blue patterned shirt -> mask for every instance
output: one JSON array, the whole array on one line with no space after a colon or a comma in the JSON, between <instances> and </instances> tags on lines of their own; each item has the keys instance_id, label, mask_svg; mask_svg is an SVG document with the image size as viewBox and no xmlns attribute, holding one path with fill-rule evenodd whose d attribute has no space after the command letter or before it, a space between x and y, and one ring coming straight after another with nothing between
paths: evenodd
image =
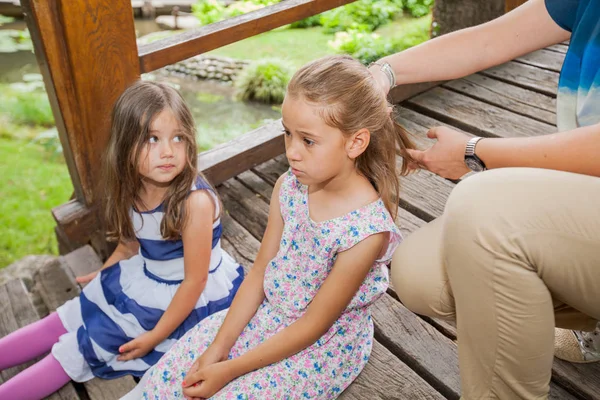
<instances>
[{"instance_id":1,"label":"blue patterned shirt","mask_svg":"<svg viewBox=\"0 0 600 400\"><path fill-rule=\"evenodd\" d=\"M564 29L572 32L570 43L561 72L558 86L557 105L557 124L560 131L568 130L600 123L600 0L545 0L546 7L553 20Z\"/></svg>"}]
</instances>

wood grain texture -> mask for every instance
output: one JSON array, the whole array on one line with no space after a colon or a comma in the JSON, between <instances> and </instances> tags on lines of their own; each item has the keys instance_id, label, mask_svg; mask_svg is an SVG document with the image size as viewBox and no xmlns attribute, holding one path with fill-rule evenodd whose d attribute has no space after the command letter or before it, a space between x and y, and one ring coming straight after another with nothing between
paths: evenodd
<instances>
[{"instance_id":1,"label":"wood grain texture","mask_svg":"<svg viewBox=\"0 0 600 400\"><path fill-rule=\"evenodd\" d=\"M406 101L405 105L415 110L433 117L465 131L481 136L490 137L512 137L541 135L556 132L556 128L550 124L541 122L509 111L444 88L438 87Z\"/></svg>"},{"instance_id":2,"label":"wood grain texture","mask_svg":"<svg viewBox=\"0 0 600 400\"><path fill-rule=\"evenodd\" d=\"M541 49L517 58L516 60L523 63L556 72L560 72L563 64L564 58L564 53L561 53L554 51L546 49Z\"/></svg>"},{"instance_id":3,"label":"wood grain texture","mask_svg":"<svg viewBox=\"0 0 600 400\"><path fill-rule=\"evenodd\" d=\"M284 152L285 148L282 128L280 120L269 123L255 130L205 152L200 154L198 160L199 167L213 185L217 185Z\"/></svg>"},{"instance_id":4,"label":"wood grain texture","mask_svg":"<svg viewBox=\"0 0 600 400\"><path fill-rule=\"evenodd\" d=\"M109 2L98 0L79 0L66 2L60 1L51 2L24 0L22 4L27 16L27 24L34 40L35 50L42 72L57 124L77 199L88 206L96 202L100 197L97 185L100 175L98 166L109 137L109 118L113 104L122 91L140 76L137 59L137 48L130 0L116 0Z\"/></svg>"},{"instance_id":5,"label":"wood grain texture","mask_svg":"<svg viewBox=\"0 0 600 400\"><path fill-rule=\"evenodd\" d=\"M541 93L552 97L556 97L558 84L558 78L559 74L556 72L545 70L529 65L513 61L500 65L481 72L481 74L495 78L511 84Z\"/></svg>"},{"instance_id":6,"label":"wood grain texture","mask_svg":"<svg viewBox=\"0 0 600 400\"><path fill-rule=\"evenodd\" d=\"M140 46L139 55L140 68L142 72L149 72L160 68L244 39L305 18L354 1L355 0L287 0L280 3L242 15L182 33L178 35Z\"/></svg>"},{"instance_id":7,"label":"wood grain texture","mask_svg":"<svg viewBox=\"0 0 600 400\"><path fill-rule=\"evenodd\" d=\"M523 116L555 126L556 124L556 99L539 93L508 84L482 75L476 74L464 78L446 83L443 87L452 90L456 92Z\"/></svg>"}]
</instances>

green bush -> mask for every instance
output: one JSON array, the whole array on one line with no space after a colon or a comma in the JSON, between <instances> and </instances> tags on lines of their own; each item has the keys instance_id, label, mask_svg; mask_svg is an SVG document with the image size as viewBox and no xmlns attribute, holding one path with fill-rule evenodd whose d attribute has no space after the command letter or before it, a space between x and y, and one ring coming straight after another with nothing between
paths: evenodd
<instances>
[{"instance_id":1,"label":"green bush","mask_svg":"<svg viewBox=\"0 0 600 400\"><path fill-rule=\"evenodd\" d=\"M29 74L24 76L24 82L20 82L7 85L2 88L3 95L0 98L0 113L5 115L9 119L16 124L36 125L50 127L54 125L54 119L48 98L46 93L41 75L37 74Z\"/></svg>"},{"instance_id":2,"label":"green bush","mask_svg":"<svg viewBox=\"0 0 600 400\"><path fill-rule=\"evenodd\" d=\"M260 102L270 104L279 104L283 102L287 85L293 73L293 68L288 63L278 59L264 59L252 63L243 70L236 79L235 85L238 91L238 98L242 100L247 100Z\"/></svg>"},{"instance_id":3,"label":"green bush","mask_svg":"<svg viewBox=\"0 0 600 400\"><path fill-rule=\"evenodd\" d=\"M334 33L339 31L356 30L371 32L383 25L393 20L394 16L401 12L403 5L402 0L360 0L345 6L334 9L322 14L320 22L327 32Z\"/></svg>"},{"instance_id":4,"label":"green bush","mask_svg":"<svg viewBox=\"0 0 600 400\"><path fill-rule=\"evenodd\" d=\"M375 33L370 33L357 31L341 32L336 33L335 39L329 42L330 47L339 53L343 53L348 54L356 58L366 65L383 57L416 45L429 39L429 21L425 19L417 25L406 31L399 37L395 38L385 39Z\"/></svg>"},{"instance_id":5,"label":"green bush","mask_svg":"<svg viewBox=\"0 0 600 400\"><path fill-rule=\"evenodd\" d=\"M219 0L199 0L192 5L192 11L193 15L197 17L202 25L207 25L212 23L217 22L225 18L225 7L221 4Z\"/></svg>"},{"instance_id":6,"label":"green bush","mask_svg":"<svg viewBox=\"0 0 600 400\"><path fill-rule=\"evenodd\" d=\"M403 0L406 2L405 9L414 17L420 17L426 15L430 12L432 7L434 3L434 0Z\"/></svg>"},{"instance_id":7,"label":"green bush","mask_svg":"<svg viewBox=\"0 0 600 400\"><path fill-rule=\"evenodd\" d=\"M252 11L262 8L266 6L278 3L281 0L253 0L237 1L226 8L219 0L199 0L194 4L192 6L192 13L198 18L202 25L206 25L229 18L245 14Z\"/></svg>"}]
</instances>

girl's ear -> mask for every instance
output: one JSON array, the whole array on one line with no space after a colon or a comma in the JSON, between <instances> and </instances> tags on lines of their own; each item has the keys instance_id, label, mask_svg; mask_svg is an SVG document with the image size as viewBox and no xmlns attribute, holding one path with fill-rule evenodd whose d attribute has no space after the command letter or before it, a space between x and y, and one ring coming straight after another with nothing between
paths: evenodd
<instances>
[{"instance_id":1,"label":"girl's ear","mask_svg":"<svg viewBox=\"0 0 600 400\"><path fill-rule=\"evenodd\" d=\"M370 142L370 132L367 128L363 128L356 132L347 140L346 145L346 150L347 154L350 159L355 159L363 153L367 148Z\"/></svg>"}]
</instances>

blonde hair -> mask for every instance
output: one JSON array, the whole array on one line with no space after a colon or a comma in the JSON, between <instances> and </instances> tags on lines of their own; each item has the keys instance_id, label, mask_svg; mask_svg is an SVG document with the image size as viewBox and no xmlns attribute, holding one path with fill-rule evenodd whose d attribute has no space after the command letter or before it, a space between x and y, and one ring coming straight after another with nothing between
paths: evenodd
<instances>
[{"instance_id":1,"label":"blonde hair","mask_svg":"<svg viewBox=\"0 0 600 400\"><path fill-rule=\"evenodd\" d=\"M320 115L326 124L339 130L347 136L365 128L370 131L370 142L367 148L355 161L356 169L370 181L379 194L391 215L395 218L397 214L400 187L397 175L404 175L408 172L406 162L402 163L402 167L398 170L395 157L399 155L409 162L413 160L405 149L413 149L414 145L409 139L407 131L395 122L388 112L388 104L372 75L360 62L349 56L338 55L321 58L306 65L295 73L288 85L287 96L300 97L320 107Z\"/></svg>"},{"instance_id":2,"label":"blonde hair","mask_svg":"<svg viewBox=\"0 0 600 400\"><path fill-rule=\"evenodd\" d=\"M112 112L111 131L109 142L104 157L104 171L105 199L104 210L107 236L108 240L135 240L135 233L130 212L132 207L142 204L139 194L142 187L142 177L137 170L141 151L147 143L152 122L159 113L166 109L171 110L180 125L184 142L186 143L186 166L180 174L176 176L169 186L162 204L164 213L160 228L162 236L166 239L179 239L186 220L185 201L195 181L200 174L197 168L197 148L195 136L195 125L190 111L182 97L174 88L162 83L143 81L137 81L125 90L115 104Z\"/></svg>"}]
</instances>

